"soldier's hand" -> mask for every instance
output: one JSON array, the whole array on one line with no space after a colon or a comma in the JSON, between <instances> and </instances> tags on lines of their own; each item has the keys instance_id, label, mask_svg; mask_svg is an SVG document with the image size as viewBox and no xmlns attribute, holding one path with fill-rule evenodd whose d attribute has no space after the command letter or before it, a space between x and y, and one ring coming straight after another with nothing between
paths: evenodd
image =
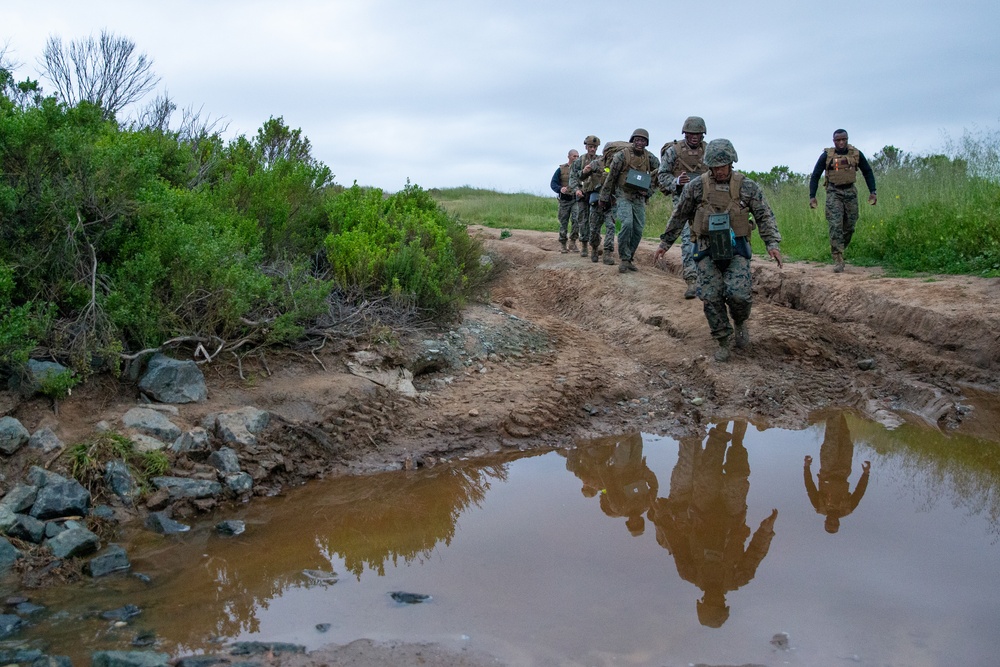
<instances>
[{"instance_id":1,"label":"soldier's hand","mask_svg":"<svg viewBox=\"0 0 1000 667\"><path fill-rule=\"evenodd\" d=\"M686 171L680 174L678 178L678 182L681 186L685 185L690 182L690 178Z\"/></svg>"},{"instance_id":2,"label":"soldier's hand","mask_svg":"<svg viewBox=\"0 0 1000 667\"><path fill-rule=\"evenodd\" d=\"M779 268L782 268L783 263L782 262L782 257L779 248L773 248L767 251L768 255L776 261Z\"/></svg>"},{"instance_id":3,"label":"soldier's hand","mask_svg":"<svg viewBox=\"0 0 1000 667\"><path fill-rule=\"evenodd\" d=\"M811 456L810 455L806 455L804 459L804 465L806 466L810 466L813 460Z\"/></svg>"},{"instance_id":4,"label":"soldier's hand","mask_svg":"<svg viewBox=\"0 0 1000 667\"><path fill-rule=\"evenodd\" d=\"M668 249L660 247L654 252L653 259L654 264L664 257Z\"/></svg>"},{"instance_id":5,"label":"soldier's hand","mask_svg":"<svg viewBox=\"0 0 1000 667\"><path fill-rule=\"evenodd\" d=\"M869 204L874 205L876 205L877 201L877 194L875 193L871 193L868 199Z\"/></svg>"},{"instance_id":6,"label":"soldier's hand","mask_svg":"<svg viewBox=\"0 0 1000 667\"><path fill-rule=\"evenodd\" d=\"M809 206L812 210L813 209L817 208L818 204L818 200L814 197L809 199Z\"/></svg>"},{"instance_id":7,"label":"soldier's hand","mask_svg":"<svg viewBox=\"0 0 1000 667\"><path fill-rule=\"evenodd\" d=\"M575 195L578 199L582 199L583 197L583 193L580 189L576 190Z\"/></svg>"}]
</instances>

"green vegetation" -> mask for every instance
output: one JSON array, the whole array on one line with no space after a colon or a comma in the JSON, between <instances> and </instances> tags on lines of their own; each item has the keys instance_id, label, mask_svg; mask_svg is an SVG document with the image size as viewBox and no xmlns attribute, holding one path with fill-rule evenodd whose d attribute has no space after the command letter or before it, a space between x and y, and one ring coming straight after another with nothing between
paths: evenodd
<instances>
[{"instance_id":1,"label":"green vegetation","mask_svg":"<svg viewBox=\"0 0 1000 667\"><path fill-rule=\"evenodd\" d=\"M113 460L121 460L128 466L140 490L146 493L150 488L150 479L166 473L170 468L169 457L163 451L136 452L133 442L126 436L116 433L104 433L93 439L72 446L67 452L72 476L93 491L103 487L106 463Z\"/></svg>"},{"instance_id":2,"label":"green vegetation","mask_svg":"<svg viewBox=\"0 0 1000 667\"><path fill-rule=\"evenodd\" d=\"M97 369L117 372L122 359L177 338L244 355L267 345L315 346L324 335L363 336L407 318L449 318L484 288L490 268L480 262L481 244L469 236L465 227L415 184L391 195L376 189L337 186L330 168L314 158L309 140L278 117L269 118L255 134L225 141L213 127L187 115L180 130L167 127L173 104L161 98L139 121L120 122L102 99L71 101L45 95L37 81L16 82L0 50L0 376L14 373L31 355L58 359L76 373L46 389L58 398ZM101 45L130 49L130 42L102 37ZM63 71L62 91L75 73ZM98 78L106 75L98 68L86 76ZM373 302L392 306L374 309Z\"/></svg>"},{"instance_id":3,"label":"green vegetation","mask_svg":"<svg viewBox=\"0 0 1000 667\"><path fill-rule=\"evenodd\" d=\"M890 145L868 157L876 173L879 196L877 206L868 206L866 187L859 176L860 219L847 258L858 265L881 266L894 275L911 275L931 273L1000 276L1000 133L967 134L960 141L947 145L946 154L910 155ZM763 187L777 218L783 239L782 252L791 260L830 262L830 255L822 185L818 194L819 208L808 208L808 175L793 172L786 166L777 166L766 172L746 172ZM498 228L558 231L556 198L525 194L507 194L465 187L430 191L443 207L468 223ZM657 193L649 202L645 238L656 239L663 231L672 209L670 199ZM763 242L754 236L754 251L763 255Z\"/></svg>"}]
</instances>

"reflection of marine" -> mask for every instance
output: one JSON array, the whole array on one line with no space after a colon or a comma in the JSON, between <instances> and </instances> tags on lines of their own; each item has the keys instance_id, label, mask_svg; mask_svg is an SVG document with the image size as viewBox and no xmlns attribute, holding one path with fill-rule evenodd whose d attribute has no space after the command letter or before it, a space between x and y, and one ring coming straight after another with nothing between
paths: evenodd
<instances>
[{"instance_id":1,"label":"reflection of marine","mask_svg":"<svg viewBox=\"0 0 1000 667\"><path fill-rule=\"evenodd\" d=\"M655 475L648 467L642 452L643 445L641 434L636 433L626 437L578 448L567 453L567 469L573 472L583 483L582 491L587 498L599 493L601 510L609 517L625 517L629 532L636 537L644 532L644 514L649 508L658 491L658 485Z\"/></svg>"},{"instance_id":2,"label":"reflection of marine","mask_svg":"<svg viewBox=\"0 0 1000 667\"><path fill-rule=\"evenodd\" d=\"M854 492L851 494L848 479L852 471L853 445L845 415L841 412L838 416L827 418L824 438L820 452L820 469L817 477L818 485L813 482L811 470L812 457L807 455L804 462L804 479L809 498L817 513L826 515L825 528L828 533L836 533L839 529L840 519L854 511L865 493L869 481L870 461L864 461L862 474Z\"/></svg>"},{"instance_id":3,"label":"reflection of marine","mask_svg":"<svg viewBox=\"0 0 1000 667\"><path fill-rule=\"evenodd\" d=\"M712 427L703 449L699 438L687 438L680 441L678 461L671 476L669 496L655 501L648 515L655 525L657 541L673 555L679 576L703 589L704 595L697 603L698 621L709 627L719 627L728 619L729 611L725 597L728 592L736 590L752 580L760 563L767 554L774 534L773 526L777 516L776 508L762 522L745 549L745 543L751 532L746 522L750 470L747 451L742 443L747 425L745 421L737 421L732 436L723 427Z\"/></svg>"}]
</instances>

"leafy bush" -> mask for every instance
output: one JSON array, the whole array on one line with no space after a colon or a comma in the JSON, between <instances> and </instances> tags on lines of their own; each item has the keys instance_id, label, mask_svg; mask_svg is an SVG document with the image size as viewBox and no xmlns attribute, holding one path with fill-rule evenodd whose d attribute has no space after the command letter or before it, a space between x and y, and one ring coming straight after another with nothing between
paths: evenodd
<instances>
[{"instance_id":1,"label":"leafy bush","mask_svg":"<svg viewBox=\"0 0 1000 667\"><path fill-rule=\"evenodd\" d=\"M385 197L379 189L363 189L356 185L335 197L330 203L329 214L334 231L326 237L327 254L337 282L357 289L366 294L384 294L438 314L451 313L461 306L473 290L481 286L486 269L479 265L480 244L469 236L464 225L451 218L419 187L408 183L404 191Z\"/></svg>"}]
</instances>

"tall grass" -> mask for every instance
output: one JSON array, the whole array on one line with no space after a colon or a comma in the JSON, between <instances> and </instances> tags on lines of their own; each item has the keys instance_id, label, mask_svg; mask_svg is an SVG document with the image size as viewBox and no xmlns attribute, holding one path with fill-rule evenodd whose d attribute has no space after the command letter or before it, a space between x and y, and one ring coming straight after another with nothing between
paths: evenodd
<instances>
[{"instance_id":1,"label":"tall grass","mask_svg":"<svg viewBox=\"0 0 1000 667\"><path fill-rule=\"evenodd\" d=\"M889 146L867 156L876 172L878 205L867 205L867 190L861 177L858 182L860 215L854 238L845 255L851 264L883 267L894 274L929 273L1000 276L1000 131L975 134L967 133L960 140L948 143L942 154L910 155ZM787 167L776 167L769 172L749 175L762 184L783 238L781 250L789 260L830 262L830 250L824 210L825 193L820 186L818 209L808 208L808 175L791 173ZM525 194L505 194L469 187L430 191L446 210L468 223L500 228L558 231L556 198ZM644 237L655 238L662 233L673 207L669 198L658 194L650 200ZM763 254L763 243L755 236L754 251Z\"/></svg>"},{"instance_id":2,"label":"tall grass","mask_svg":"<svg viewBox=\"0 0 1000 667\"><path fill-rule=\"evenodd\" d=\"M545 197L524 193L510 194L465 186L456 188L428 190L429 194L449 213L454 215L467 224L476 224L488 227L558 232L558 200L555 196ZM672 208L670 199L658 194L651 199L647 208L647 223L644 233L645 237L657 238L664 230Z\"/></svg>"},{"instance_id":3,"label":"tall grass","mask_svg":"<svg viewBox=\"0 0 1000 667\"><path fill-rule=\"evenodd\" d=\"M1000 275L1000 149L1000 138L997 134L971 135L967 133L960 142L948 144L947 154L916 156L902 153L890 146L868 158L876 170L878 202L875 206L868 205L866 188L859 176L859 219L853 240L845 255L852 264L884 267L895 273L923 273ZM792 260L830 261L827 225L823 211L825 195L821 186L818 193L819 207L814 210L808 208L808 189L802 181L764 188L775 212L783 238L782 251Z\"/></svg>"}]
</instances>

